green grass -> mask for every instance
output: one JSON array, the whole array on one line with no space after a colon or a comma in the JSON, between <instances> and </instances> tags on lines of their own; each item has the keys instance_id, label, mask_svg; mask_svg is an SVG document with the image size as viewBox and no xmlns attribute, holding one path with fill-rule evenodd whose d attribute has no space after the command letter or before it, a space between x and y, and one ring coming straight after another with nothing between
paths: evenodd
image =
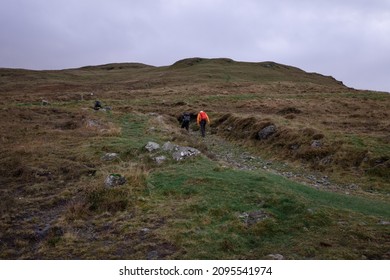
<instances>
[{"instance_id":1,"label":"green grass","mask_svg":"<svg viewBox=\"0 0 390 280\"><path fill-rule=\"evenodd\" d=\"M291 255L289 247L304 240L317 246L318 240L317 232L322 232L324 239L332 239L335 233L340 238L344 238L334 219L349 220L370 221L390 218L390 204L367 199L316 190L306 186L292 182L281 177L264 173L241 171L221 168L215 163L205 158L200 158L186 163L174 165L152 173L148 179L148 183L152 201L158 204L158 210L162 215L166 214L172 217L166 234L171 235L183 247L187 253L183 258L209 258L214 259L237 258L263 258L277 250ZM261 210L270 215L269 218L250 226L245 225L240 216L246 213ZM344 258L338 253L334 247L334 258ZM316 252L314 258L323 258L322 253Z\"/></svg>"},{"instance_id":2,"label":"green grass","mask_svg":"<svg viewBox=\"0 0 390 280\"><path fill-rule=\"evenodd\" d=\"M91 149L100 152L98 153L107 152L115 152L124 155L135 156L139 154L142 149L147 143L151 138L146 135L147 123L148 118L142 115L128 114L121 116L118 120L117 116L106 114L106 120L111 121L120 127L121 127L121 131L120 135L111 137L103 138L91 144Z\"/></svg>"},{"instance_id":3,"label":"green grass","mask_svg":"<svg viewBox=\"0 0 390 280\"><path fill-rule=\"evenodd\" d=\"M153 67L131 64L115 64L60 71L35 71L1 70L2 91L12 106L3 111L2 126L8 133L3 138L3 153L18 160L6 162L2 171L8 182L15 182L3 191L0 252L1 258L144 259L156 253L158 259L265 259L270 254L281 254L287 259L390 259L389 233L390 207L388 200L388 168L384 165L369 169L370 177L362 169L371 162L388 155L389 149L385 136L388 126L385 110L389 95L349 90L328 77L306 73L296 68L273 63L243 63L226 60L190 59L169 67ZM383 194L355 191L359 196L317 190L262 170L265 160L258 161L256 172L229 168L216 161L229 153L239 164L245 152L273 161L271 168L284 164L277 161L278 146L286 148L303 129L312 127L313 133L324 133L325 144L340 143L340 155L335 150L334 159L344 164L341 170L327 169L346 180L332 182L342 189L344 184L367 182L372 190L383 190ZM270 139L262 145L253 145L253 139L240 139L227 145L210 139L226 136L226 143L232 133L227 123L220 127L212 126L205 141L180 129L175 119L177 114L185 110L195 111L205 107L213 120L230 112L238 118L230 120L243 127L274 121L287 139ZM148 141L162 142L167 141L199 148L204 155L178 162L170 158L159 166L152 158L165 152L150 153L143 148ZM91 109L94 100L86 95L82 102L80 93L92 92L106 105L114 107L110 112L96 112ZM111 173L122 174L127 180L126 184L110 189L104 188L104 179ZM291 106L303 110L295 119L286 119L276 112ZM119 152L119 159L105 162L100 158L107 152ZM49 225L47 236L37 240L36 227ZM334 116L350 116L349 124L336 121ZM354 161L361 163L367 149L370 159L360 165L350 165ZM366 127L369 120L381 130L373 132ZM46 108L39 108L42 98L47 98L51 104ZM250 221L249 215L264 214L264 219ZM323 104L337 111L316 110ZM310 135L298 143L309 146ZM316 174L314 170L305 170L302 174ZM322 130L316 125L327 119ZM227 134L212 134L221 129ZM344 126L350 130L345 135ZM294 171L286 166L284 171ZM248 117L256 114L258 119ZM86 125L93 120L95 125Z\"/></svg>"}]
</instances>

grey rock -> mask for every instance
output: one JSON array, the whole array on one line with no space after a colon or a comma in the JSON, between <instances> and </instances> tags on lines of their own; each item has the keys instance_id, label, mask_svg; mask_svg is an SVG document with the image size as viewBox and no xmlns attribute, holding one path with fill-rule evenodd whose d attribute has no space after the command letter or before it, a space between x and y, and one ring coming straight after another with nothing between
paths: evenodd
<instances>
[{"instance_id":1,"label":"grey rock","mask_svg":"<svg viewBox=\"0 0 390 280\"><path fill-rule=\"evenodd\" d=\"M172 155L173 158L178 161L182 160L189 157L196 156L201 153L200 151L194 148L190 147L184 147L178 146L176 150Z\"/></svg>"},{"instance_id":2,"label":"grey rock","mask_svg":"<svg viewBox=\"0 0 390 280\"><path fill-rule=\"evenodd\" d=\"M166 151L172 151L176 150L179 146L172 143L168 141L169 142L164 143L164 145L162 147L163 150Z\"/></svg>"},{"instance_id":3,"label":"grey rock","mask_svg":"<svg viewBox=\"0 0 390 280\"><path fill-rule=\"evenodd\" d=\"M120 156L116 153L106 153L101 159L105 161L111 161L118 158Z\"/></svg>"},{"instance_id":4,"label":"grey rock","mask_svg":"<svg viewBox=\"0 0 390 280\"><path fill-rule=\"evenodd\" d=\"M119 174L110 174L110 175L106 177L105 182L105 186L108 188L114 187L116 186L125 184L127 182L125 177Z\"/></svg>"},{"instance_id":5,"label":"grey rock","mask_svg":"<svg viewBox=\"0 0 390 280\"><path fill-rule=\"evenodd\" d=\"M284 256L280 254L270 254L267 256L274 260L284 260Z\"/></svg>"},{"instance_id":6,"label":"grey rock","mask_svg":"<svg viewBox=\"0 0 390 280\"><path fill-rule=\"evenodd\" d=\"M264 140L268 138L276 132L277 130L275 125L269 125L259 131L257 135L259 140Z\"/></svg>"},{"instance_id":7,"label":"grey rock","mask_svg":"<svg viewBox=\"0 0 390 280\"><path fill-rule=\"evenodd\" d=\"M155 157L154 160L155 160L157 164L161 164L165 161L166 161L167 158L164 156L157 156L159 157Z\"/></svg>"},{"instance_id":8,"label":"grey rock","mask_svg":"<svg viewBox=\"0 0 390 280\"><path fill-rule=\"evenodd\" d=\"M299 149L300 145L298 144L291 144L289 147L290 150L294 150L294 151Z\"/></svg>"},{"instance_id":9,"label":"grey rock","mask_svg":"<svg viewBox=\"0 0 390 280\"><path fill-rule=\"evenodd\" d=\"M102 125L98 122L100 121L94 120L87 120L86 122L86 126L89 127L99 127Z\"/></svg>"},{"instance_id":10,"label":"grey rock","mask_svg":"<svg viewBox=\"0 0 390 280\"><path fill-rule=\"evenodd\" d=\"M333 156L331 155L327 156L325 158L321 159L320 163L323 165L328 165L332 164L333 160Z\"/></svg>"},{"instance_id":11,"label":"grey rock","mask_svg":"<svg viewBox=\"0 0 390 280\"><path fill-rule=\"evenodd\" d=\"M270 216L269 214L262 210L259 210L255 211L247 213L245 212L239 215L239 218L243 220L243 221L246 225L250 226L269 218Z\"/></svg>"},{"instance_id":12,"label":"grey rock","mask_svg":"<svg viewBox=\"0 0 390 280\"><path fill-rule=\"evenodd\" d=\"M157 251L155 250L148 252L147 256L147 260L153 260L158 259L159 255Z\"/></svg>"},{"instance_id":13,"label":"grey rock","mask_svg":"<svg viewBox=\"0 0 390 280\"><path fill-rule=\"evenodd\" d=\"M149 141L145 147L149 152L152 152L156 150L160 149L160 145L157 143L150 141Z\"/></svg>"},{"instance_id":14,"label":"grey rock","mask_svg":"<svg viewBox=\"0 0 390 280\"><path fill-rule=\"evenodd\" d=\"M314 148L318 148L322 147L322 142L319 140L313 140L311 143L311 147Z\"/></svg>"}]
</instances>

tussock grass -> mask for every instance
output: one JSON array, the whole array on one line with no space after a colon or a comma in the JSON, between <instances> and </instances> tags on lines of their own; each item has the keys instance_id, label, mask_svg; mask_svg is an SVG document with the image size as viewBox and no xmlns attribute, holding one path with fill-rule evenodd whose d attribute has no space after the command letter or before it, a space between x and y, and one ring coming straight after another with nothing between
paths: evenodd
<instances>
[{"instance_id":1,"label":"tussock grass","mask_svg":"<svg viewBox=\"0 0 390 280\"><path fill-rule=\"evenodd\" d=\"M194 59L181 61L169 67L155 67L138 64L112 64L57 71L0 70L1 95L0 130L8 132L0 136L0 196L0 259L268 259L270 254L281 254L287 259L389 259L389 238L387 224L390 215L388 202L389 140L389 94L349 89L333 78L270 62L258 63L237 62L227 59ZM220 137L227 142L276 165L286 161L295 167L328 175L339 184L356 184L363 190L350 195L320 191L266 172L237 170L226 166L215 152L237 156L235 151L200 138L198 128L192 120L190 133L180 129L178 118L184 110L195 114L200 110L208 111L212 125L207 127L207 136ZM181 162L170 160L158 166L144 147L149 140L162 144L167 141L198 148L204 155ZM112 188L105 188L104 179L111 173L121 174L127 178L126 184ZM258 131L271 124L276 126L277 132L264 140L255 139ZM112 107L112 111L95 111L91 108L96 99ZM113 152L120 154L117 160L103 162L102 155ZM313 141L320 141L322 146L312 147Z\"/></svg>"}]
</instances>

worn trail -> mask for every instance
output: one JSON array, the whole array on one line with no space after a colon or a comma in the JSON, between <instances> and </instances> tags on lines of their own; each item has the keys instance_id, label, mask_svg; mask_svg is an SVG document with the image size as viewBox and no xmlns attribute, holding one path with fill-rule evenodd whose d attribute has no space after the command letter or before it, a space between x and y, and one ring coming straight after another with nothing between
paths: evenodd
<instances>
[{"instance_id":1,"label":"worn trail","mask_svg":"<svg viewBox=\"0 0 390 280\"><path fill-rule=\"evenodd\" d=\"M237 143L233 143L215 134L208 134L204 139L200 136L199 132L193 131L189 133L197 139L205 144L208 152L211 157L230 167L238 169L251 171L260 170L272 173L309 186L318 189L330 191L346 193L347 194L360 191L359 187L356 184L342 185L332 182L326 174L311 172L304 170L296 170L284 162L274 161L265 159L260 156L254 154L242 147Z\"/></svg>"}]
</instances>

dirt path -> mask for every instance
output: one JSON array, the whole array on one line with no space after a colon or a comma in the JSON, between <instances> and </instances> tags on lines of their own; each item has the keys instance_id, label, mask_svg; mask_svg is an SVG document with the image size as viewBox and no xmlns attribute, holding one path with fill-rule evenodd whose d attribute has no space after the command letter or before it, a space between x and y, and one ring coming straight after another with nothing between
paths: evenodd
<instances>
[{"instance_id":1,"label":"dirt path","mask_svg":"<svg viewBox=\"0 0 390 280\"><path fill-rule=\"evenodd\" d=\"M282 176L296 182L302 183L313 188L343 193L348 194L360 191L360 189L356 184L344 185L337 184L331 181L327 175L306 170L297 170L283 162L267 160L257 155L251 154L247 149L213 134L208 133L205 138L200 137L198 130L190 132L191 136L201 141L206 145L208 153L212 159L216 160L232 168L243 170L261 170Z\"/></svg>"}]
</instances>

